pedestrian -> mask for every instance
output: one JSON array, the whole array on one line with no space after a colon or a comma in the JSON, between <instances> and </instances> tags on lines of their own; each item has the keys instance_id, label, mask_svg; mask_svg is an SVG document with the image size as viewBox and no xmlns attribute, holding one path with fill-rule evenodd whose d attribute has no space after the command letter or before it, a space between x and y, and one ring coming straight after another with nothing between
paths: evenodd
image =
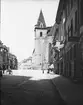
<instances>
[{"instance_id":1,"label":"pedestrian","mask_svg":"<svg viewBox=\"0 0 83 105\"><path fill-rule=\"evenodd\" d=\"M9 68L9 74L13 73L12 72L11 68L10 70Z\"/></svg>"},{"instance_id":2,"label":"pedestrian","mask_svg":"<svg viewBox=\"0 0 83 105\"><path fill-rule=\"evenodd\" d=\"M42 69L42 70L44 74L44 69Z\"/></svg>"},{"instance_id":3,"label":"pedestrian","mask_svg":"<svg viewBox=\"0 0 83 105\"><path fill-rule=\"evenodd\" d=\"M9 67L8 70L5 72L9 72L10 75L12 73L12 71Z\"/></svg>"}]
</instances>

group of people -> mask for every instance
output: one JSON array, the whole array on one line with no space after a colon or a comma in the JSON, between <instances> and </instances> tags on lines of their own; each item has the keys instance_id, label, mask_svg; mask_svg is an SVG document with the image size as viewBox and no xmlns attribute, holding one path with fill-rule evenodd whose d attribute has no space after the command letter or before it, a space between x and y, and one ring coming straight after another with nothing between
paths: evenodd
<instances>
[{"instance_id":1,"label":"group of people","mask_svg":"<svg viewBox=\"0 0 83 105\"><path fill-rule=\"evenodd\" d=\"M51 71L52 72L54 68L54 65L52 63L51 65L49 65L47 74L48 73Z\"/></svg>"},{"instance_id":2,"label":"group of people","mask_svg":"<svg viewBox=\"0 0 83 105\"><path fill-rule=\"evenodd\" d=\"M50 73L51 70L51 73L54 69L54 65L52 64L47 66L49 67L48 68L47 71L48 69L47 73ZM43 72L44 74L44 70L43 68Z\"/></svg>"},{"instance_id":3,"label":"group of people","mask_svg":"<svg viewBox=\"0 0 83 105\"><path fill-rule=\"evenodd\" d=\"M0 77L2 77L5 72L5 71L6 70L0 70ZM9 68L8 70L7 68L6 72L9 72L7 73L12 74L12 70Z\"/></svg>"},{"instance_id":4,"label":"group of people","mask_svg":"<svg viewBox=\"0 0 83 105\"><path fill-rule=\"evenodd\" d=\"M12 74L12 70L10 68L5 72L9 72L7 73Z\"/></svg>"}]
</instances>

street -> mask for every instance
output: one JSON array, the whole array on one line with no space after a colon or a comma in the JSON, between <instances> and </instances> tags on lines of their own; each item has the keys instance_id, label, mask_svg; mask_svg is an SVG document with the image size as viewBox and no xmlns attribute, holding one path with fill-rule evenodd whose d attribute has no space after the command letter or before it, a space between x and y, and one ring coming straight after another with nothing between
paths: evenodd
<instances>
[{"instance_id":1,"label":"street","mask_svg":"<svg viewBox=\"0 0 83 105\"><path fill-rule=\"evenodd\" d=\"M44 75L40 69L40 71L36 70L16 70L18 71L14 70L12 75L5 74L1 79L1 97L2 105L41 105L39 104L44 105L65 105L65 104L60 95L58 91L55 86L51 83L51 80L50 80L48 75L51 75L46 73ZM53 79L53 76L52 77Z\"/></svg>"}]
</instances>

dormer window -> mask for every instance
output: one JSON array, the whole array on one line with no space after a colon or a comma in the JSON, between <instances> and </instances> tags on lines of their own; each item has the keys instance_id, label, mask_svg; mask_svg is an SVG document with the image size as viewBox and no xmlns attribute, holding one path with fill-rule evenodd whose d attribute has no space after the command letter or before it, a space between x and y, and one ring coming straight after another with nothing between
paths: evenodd
<instances>
[{"instance_id":1,"label":"dormer window","mask_svg":"<svg viewBox=\"0 0 83 105\"><path fill-rule=\"evenodd\" d=\"M43 23L40 23L40 27L43 28Z\"/></svg>"},{"instance_id":2,"label":"dormer window","mask_svg":"<svg viewBox=\"0 0 83 105\"><path fill-rule=\"evenodd\" d=\"M40 37L42 37L42 32L40 32Z\"/></svg>"}]
</instances>

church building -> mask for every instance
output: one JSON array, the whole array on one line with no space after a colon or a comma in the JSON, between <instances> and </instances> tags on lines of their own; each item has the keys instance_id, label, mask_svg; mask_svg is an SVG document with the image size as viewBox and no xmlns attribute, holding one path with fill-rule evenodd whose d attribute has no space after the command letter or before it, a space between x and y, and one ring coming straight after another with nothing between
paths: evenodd
<instances>
[{"instance_id":1,"label":"church building","mask_svg":"<svg viewBox=\"0 0 83 105\"><path fill-rule=\"evenodd\" d=\"M52 44L52 36L51 36L48 34L50 31L52 27L46 27L46 25L42 11L41 9L37 23L35 26L34 30L35 36L35 47L33 51L32 58L32 68L35 69L47 69L48 68L49 60L49 50L50 46L49 48L50 44L51 42Z\"/></svg>"}]
</instances>

